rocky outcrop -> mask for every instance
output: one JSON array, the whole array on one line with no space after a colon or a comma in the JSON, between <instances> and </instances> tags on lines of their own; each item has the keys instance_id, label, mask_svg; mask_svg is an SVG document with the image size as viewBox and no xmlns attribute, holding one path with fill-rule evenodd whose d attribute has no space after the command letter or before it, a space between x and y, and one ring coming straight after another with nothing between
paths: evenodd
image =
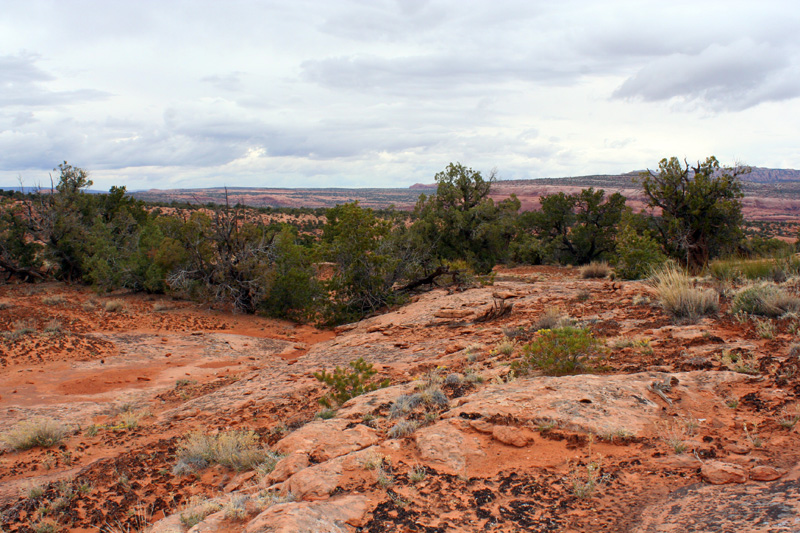
<instances>
[{"instance_id":1,"label":"rocky outcrop","mask_svg":"<svg viewBox=\"0 0 800 533\"><path fill-rule=\"evenodd\" d=\"M244 529L245 533L346 533L353 532L355 527L363 526L369 508L369 502L366 497L359 495L349 495L322 502L294 502L274 505L251 520Z\"/></svg>"}]
</instances>

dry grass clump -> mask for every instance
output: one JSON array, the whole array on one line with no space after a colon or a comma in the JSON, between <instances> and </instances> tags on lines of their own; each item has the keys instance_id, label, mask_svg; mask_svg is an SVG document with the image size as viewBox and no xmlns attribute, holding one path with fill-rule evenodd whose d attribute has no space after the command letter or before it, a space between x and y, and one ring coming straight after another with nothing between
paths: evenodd
<instances>
[{"instance_id":1,"label":"dry grass clump","mask_svg":"<svg viewBox=\"0 0 800 533\"><path fill-rule=\"evenodd\" d=\"M52 319L45 324L43 328L43 332L51 334L57 334L62 333L63 329L63 325L61 321L57 319Z\"/></svg>"},{"instance_id":2,"label":"dry grass clump","mask_svg":"<svg viewBox=\"0 0 800 533\"><path fill-rule=\"evenodd\" d=\"M37 332L35 324L32 320L20 320L12 322L11 326L11 331L2 332L2 337L8 340L15 341L26 335L32 334Z\"/></svg>"},{"instance_id":3,"label":"dry grass clump","mask_svg":"<svg viewBox=\"0 0 800 533\"><path fill-rule=\"evenodd\" d=\"M0 443L15 450L24 450L36 447L51 447L60 443L69 431L65 425L58 421L48 418L40 417L36 417L29 420L21 422L17 427L0 436Z\"/></svg>"},{"instance_id":4,"label":"dry grass clump","mask_svg":"<svg viewBox=\"0 0 800 533\"><path fill-rule=\"evenodd\" d=\"M667 265L653 273L653 283L659 294L660 301L664 309L675 318L685 318L693 320L705 315L717 312L719 308L719 296L717 292L711 289L702 289L694 287L686 273L674 265Z\"/></svg>"},{"instance_id":5,"label":"dry grass clump","mask_svg":"<svg viewBox=\"0 0 800 533\"><path fill-rule=\"evenodd\" d=\"M732 304L731 313L737 313L741 312L771 317L777 317L790 312L796 313L800 311L800 299L777 286L769 283L763 283L744 288L735 295Z\"/></svg>"},{"instance_id":6,"label":"dry grass clump","mask_svg":"<svg viewBox=\"0 0 800 533\"><path fill-rule=\"evenodd\" d=\"M391 428L387 432L389 437L393 439L398 439L403 438L409 436L414 433L419 426L419 423L415 421L401 420Z\"/></svg>"},{"instance_id":7,"label":"dry grass clump","mask_svg":"<svg viewBox=\"0 0 800 533\"><path fill-rule=\"evenodd\" d=\"M126 308L124 301L116 299L108 301L104 304L104 310L107 312L123 312Z\"/></svg>"},{"instance_id":8,"label":"dry grass clump","mask_svg":"<svg viewBox=\"0 0 800 533\"><path fill-rule=\"evenodd\" d=\"M66 303L66 299L60 295L53 295L49 296L45 296L41 298L41 302L45 305L52 306L61 305Z\"/></svg>"},{"instance_id":9,"label":"dry grass clump","mask_svg":"<svg viewBox=\"0 0 800 533\"><path fill-rule=\"evenodd\" d=\"M202 469L212 464L219 464L239 471L255 469L264 462L272 462L274 454L259 445L259 437L255 432L246 430L233 430L219 433L215 435L209 435L198 432L190 434L179 446L177 453L178 462L174 468L176 474L184 474Z\"/></svg>"},{"instance_id":10,"label":"dry grass clump","mask_svg":"<svg viewBox=\"0 0 800 533\"><path fill-rule=\"evenodd\" d=\"M604 261L595 261L583 266L579 272L582 279L599 279L608 277L611 272L611 269L608 263Z\"/></svg>"},{"instance_id":11,"label":"dry grass clump","mask_svg":"<svg viewBox=\"0 0 800 533\"><path fill-rule=\"evenodd\" d=\"M535 332L536 331L553 329L572 325L572 321L569 316L563 314L563 313L558 307L548 307L533 325L531 329Z\"/></svg>"},{"instance_id":12,"label":"dry grass clump","mask_svg":"<svg viewBox=\"0 0 800 533\"><path fill-rule=\"evenodd\" d=\"M222 509L222 505L217 501L208 499L202 496L193 496L184 506L180 513L180 522L185 528L189 529L201 522L205 518L211 514L216 512Z\"/></svg>"}]
</instances>

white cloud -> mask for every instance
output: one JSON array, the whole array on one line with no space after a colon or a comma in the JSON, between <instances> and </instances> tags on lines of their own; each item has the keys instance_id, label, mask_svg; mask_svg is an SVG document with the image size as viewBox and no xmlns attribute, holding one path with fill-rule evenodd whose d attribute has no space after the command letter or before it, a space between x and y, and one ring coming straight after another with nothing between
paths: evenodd
<instances>
[{"instance_id":1,"label":"white cloud","mask_svg":"<svg viewBox=\"0 0 800 533\"><path fill-rule=\"evenodd\" d=\"M496 166L508 178L615 172L652 166L664 155L736 157L752 164L800 167L796 146L800 116L800 36L796 31L800 16L792 2L664 2L566 0L561 2L420 0L323 0L166 3L149 0L134 2L8 0L0 14L0 185L16 185L17 176L36 182L62 160L91 169L97 187L128 183L129 188L207 185L354 186L403 186L428 181L449 162L458 160L484 171Z\"/></svg>"}]
</instances>

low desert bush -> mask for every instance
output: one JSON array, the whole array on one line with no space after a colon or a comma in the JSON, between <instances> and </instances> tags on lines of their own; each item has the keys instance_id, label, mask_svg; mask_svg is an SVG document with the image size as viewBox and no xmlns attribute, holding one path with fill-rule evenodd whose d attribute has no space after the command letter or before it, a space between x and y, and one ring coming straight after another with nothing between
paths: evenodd
<instances>
[{"instance_id":1,"label":"low desert bush","mask_svg":"<svg viewBox=\"0 0 800 533\"><path fill-rule=\"evenodd\" d=\"M405 437L410 435L414 433L419 426L419 424L415 421L401 420L396 424L388 431L388 435L390 438L397 439Z\"/></svg>"},{"instance_id":2,"label":"low desert bush","mask_svg":"<svg viewBox=\"0 0 800 533\"><path fill-rule=\"evenodd\" d=\"M274 459L271 452L259 445L259 437L255 432L246 430L233 430L219 433L215 435L209 435L197 432L191 434L185 438L178 448L177 455L178 462L174 468L175 474L184 474L202 469L212 464L219 464L239 471L254 469L266 461Z\"/></svg>"},{"instance_id":3,"label":"low desert bush","mask_svg":"<svg viewBox=\"0 0 800 533\"><path fill-rule=\"evenodd\" d=\"M247 505L250 500L250 496L245 494L236 494L231 497L222 507L223 512L226 519L235 521L242 520L248 516Z\"/></svg>"},{"instance_id":4,"label":"low desert bush","mask_svg":"<svg viewBox=\"0 0 800 533\"><path fill-rule=\"evenodd\" d=\"M755 375L759 373L759 362L757 356L751 352L740 350L724 350L719 357L720 364L729 370L741 373Z\"/></svg>"},{"instance_id":5,"label":"low desert bush","mask_svg":"<svg viewBox=\"0 0 800 533\"><path fill-rule=\"evenodd\" d=\"M395 399L390 408L389 414L389 418L400 418L405 416L410 413L422 403L422 399L420 394L415 394L411 395L403 394Z\"/></svg>"},{"instance_id":6,"label":"low desert bush","mask_svg":"<svg viewBox=\"0 0 800 533\"><path fill-rule=\"evenodd\" d=\"M523 359L512 364L512 370L518 374L526 374L534 370L538 370L547 375L559 376L587 372L591 370L590 359L600 354L603 346L592 334L588 329L568 326L560 328L539 331L536 338L530 343L523 347Z\"/></svg>"},{"instance_id":7,"label":"low desert bush","mask_svg":"<svg viewBox=\"0 0 800 533\"><path fill-rule=\"evenodd\" d=\"M331 391L318 401L326 408L332 408L336 405L341 405L351 398L388 386L390 382L389 378L382 381L370 381L377 372L371 363L367 363L362 357L349 363L352 370L348 370L337 366L333 372L329 373L325 370L313 374L316 379L331 387Z\"/></svg>"},{"instance_id":8,"label":"low desert bush","mask_svg":"<svg viewBox=\"0 0 800 533\"><path fill-rule=\"evenodd\" d=\"M584 279L596 279L608 277L611 272L611 269L606 261L594 261L580 268L580 277Z\"/></svg>"},{"instance_id":9,"label":"low desert bush","mask_svg":"<svg viewBox=\"0 0 800 533\"><path fill-rule=\"evenodd\" d=\"M653 270L658 268L665 263L666 257L661 251L660 246L649 232L638 233L631 224L624 224L617 237L616 257L613 262L616 276L622 279L642 279L650 276Z\"/></svg>"},{"instance_id":10,"label":"low desert bush","mask_svg":"<svg viewBox=\"0 0 800 533\"><path fill-rule=\"evenodd\" d=\"M24 450L36 447L51 447L60 443L69 431L67 426L53 419L40 417L36 417L26 421L20 422L18 426L4 434L0 438L0 442L9 447L15 450Z\"/></svg>"},{"instance_id":11,"label":"low desert bush","mask_svg":"<svg viewBox=\"0 0 800 533\"><path fill-rule=\"evenodd\" d=\"M752 281L771 281L777 283L781 283L789 277L798 273L798 260L792 256L788 258L740 259L741 258L722 259L711 262L709 266L709 273L715 278L722 281L732 281L738 279L744 279Z\"/></svg>"},{"instance_id":12,"label":"low desert bush","mask_svg":"<svg viewBox=\"0 0 800 533\"><path fill-rule=\"evenodd\" d=\"M732 303L731 312L735 314L740 312L771 317L777 317L789 312L800 313L800 298L787 292L774 284L763 283L744 288L735 295Z\"/></svg>"},{"instance_id":13,"label":"low desert bush","mask_svg":"<svg viewBox=\"0 0 800 533\"><path fill-rule=\"evenodd\" d=\"M505 336L496 346L497 352L501 354L506 356L511 355L516 347L516 343L511 339Z\"/></svg>"},{"instance_id":14,"label":"low desert bush","mask_svg":"<svg viewBox=\"0 0 800 533\"><path fill-rule=\"evenodd\" d=\"M179 516L181 524L186 528L189 529L201 522L206 517L222 509L222 505L219 503L200 496L195 496L190 499L183 508Z\"/></svg>"},{"instance_id":15,"label":"low desert bush","mask_svg":"<svg viewBox=\"0 0 800 533\"><path fill-rule=\"evenodd\" d=\"M532 326L531 330L536 331L548 329L552 329L569 325L571 321L569 317L565 315L558 307L548 307Z\"/></svg>"},{"instance_id":16,"label":"low desert bush","mask_svg":"<svg viewBox=\"0 0 800 533\"><path fill-rule=\"evenodd\" d=\"M715 313L719 308L719 296L717 292L711 289L703 289L694 287L688 276L680 269L673 265L668 265L654 272L653 277L653 282L658 293L660 301L664 309L675 318L683 318L694 320L704 315Z\"/></svg>"},{"instance_id":17,"label":"low desert bush","mask_svg":"<svg viewBox=\"0 0 800 533\"><path fill-rule=\"evenodd\" d=\"M66 303L66 299L60 295L54 295L50 296L44 296L41 300L42 304L50 306L55 306L60 305Z\"/></svg>"},{"instance_id":18,"label":"low desert bush","mask_svg":"<svg viewBox=\"0 0 800 533\"><path fill-rule=\"evenodd\" d=\"M106 312L115 312L113 313L122 312L125 310L125 303L121 300L110 300L105 303L103 307Z\"/></svg>"}]
</instances>

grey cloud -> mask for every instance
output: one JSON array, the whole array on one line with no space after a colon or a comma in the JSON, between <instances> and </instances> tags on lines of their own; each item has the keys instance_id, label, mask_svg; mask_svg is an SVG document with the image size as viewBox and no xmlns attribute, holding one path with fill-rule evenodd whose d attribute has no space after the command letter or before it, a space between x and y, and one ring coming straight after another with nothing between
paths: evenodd
<instances>
[{"instance_id":1,"label":"grey cloud","mask_svg":"<svg viewBox=\"0 0 800 533\"><path fill-rule=\"evenodd\" d=\"M243 73L241 72L233 72L225 75L215 75L203 77L200 81L210 84L221 90L232 92L238 92L242 91L244 86L241 77Z\"/></svg>"},{"instance_id":2,"label":"grey cloud","mask_svg":"<svg viewBox=\"0 0 800 533\"><path fill-rule=\"evenodd\" d=\"M640 98L646 101L661 101L679 97L689 101L699 101L716 110L743 110L763 102L789 99L800 96L800 76L796 65L792 64L786 51L746 40L742 40L727 46L712 44L697 54L672 54L652 61L623 83L613 94L613 98Z\"/></svg>"},{"instance_id":3,"label":"grey cloud","mask_svg":"<svg viewBox=\"0 0 800 533\"><path fill-rule=\"evenodd\" d=\"M43 71L34 64L40 57L35 54L23 53L17 56L5 55L7 56L0 56L0 83L7 89L19 84L25 86L35 82L49 81L55 79L53 76Z\"/></svg>"},{"instance_id":4,"label":"grey cloud","mask_svg":"<svg viewBox=\"0 0 800 533\"><path fill-rule=\"evenodd\" d=\"M91 89L83 89L64 91L56 91L48 89L44 83L57 79L34 64L39 60L39 56L31 54L23 54L16 56L0 56L0 87L4 88L0 94L0 107L30 106L35 107L65 105L105 99L110 96L107 92Z\"/></svg>"},{"instance_id":5,"label":"grey cloud","mask_svg":"<svg viewBox=\"0 0 800 533\"><path fill-rule=\"evenodd\" d=\"M342 57L302 62L303 78L307 81L338 89L366 90L377 89L391 93L409 94L406 91L421 90L427 91L440 90L439 94L426 92L425 96L431 98L452 98L455 90L471 92L469 87L492 85L514 80L535 81L543 83L563 83L576 78L586 72L585 67L541 62L531 57L513 58L499 56L493 57L471 57L467 55L449 55L385 58L370 56Z\"/></svg>"},{"instance_id":6,"label":"grey cloud","mask_svg":"<svg viewBox=\"0 0 800 533\"><path fill-rule=\"evenodd\" d=\"M350 7L328 17L318 28L324 33L357 41L403 41L438 27L447 19L448 11L444 6L436 6L425 0L396 0L392 1L376 1Z\"/></svg>"}]
</instances>

